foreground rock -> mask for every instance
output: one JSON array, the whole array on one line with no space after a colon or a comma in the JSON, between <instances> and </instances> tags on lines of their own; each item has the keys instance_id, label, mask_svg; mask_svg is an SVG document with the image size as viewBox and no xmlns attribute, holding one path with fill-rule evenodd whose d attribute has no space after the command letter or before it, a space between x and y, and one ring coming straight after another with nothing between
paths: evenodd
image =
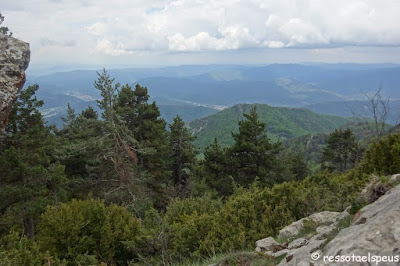
<instances>
[{"instance_id":1,"label":"foreground rock","mask_svg":"<svg viewBox=\"0 0 400 266\"><path fill-rule=\"evenodd\" d=\"M333 212L320 212L295 222L281 230L278 237L280 244L271 237L256 242L256 251L265 253L274 257L284 256L279 265L396 265L400 265L400 184L390 190L376 201L364 207L355 216L356 220L347 228L341 230L341 221L350 221L348 210L341 213ZM311 224L315 224L315 231L305 235L304 227ZM393 175L392 180L398 180L399 175Z\"/></svg>"},{"instance_id":2,"label":"foreground rock","mask_svg":"<svg viewBox=\"0 0 400 266\"><path fill-rule=\"evenodd\" d=\"M17 39L0 33L0 136L2 135L8 120L8 116L17 97L25 82L25 71L29 65L30 57L30 53L29 44L21 41Z\"/></svg>"},{"instance_id":3,"label":"foreground rock","mask_svg":"<svg viewBox=\"0 0 400 266\"><path fill-rule=\"evenodd\" d=\"M385 255L388 261L379 263L381 265L400 265L399 261L394 262L396 256L400 260L400 185L388 191L385 195L381 197L375 202L366 206L360 210L360 214L357 220L349 227L342 230L326 247L323 251L320 265L342 265L339 263L323 262L323 256L339 256L344 255L346 256L354 254L357 258L361 260L361 256L370 256L381 256L381 260ZM347 265L364 265L368 263L355 261ZM374 259L379 259L379 257L374 257ZM369 264L375 264L374 261Z\"/></svg>"}]
</instances>

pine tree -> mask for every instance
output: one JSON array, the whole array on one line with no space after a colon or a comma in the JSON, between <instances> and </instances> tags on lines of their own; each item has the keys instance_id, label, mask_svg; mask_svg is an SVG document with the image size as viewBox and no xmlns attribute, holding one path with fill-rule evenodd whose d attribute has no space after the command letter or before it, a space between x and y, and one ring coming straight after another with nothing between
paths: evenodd
<instances>
[{"instance_id":1,"label":"pine tree","mask_svg":"<svg viewBox=\"0 0 400 266\"><path fill-rule=\"evenodd\" d=\"M332 171L336 170L340 172L348 170L352 168L357 164L360 159L361 155L361 150L357 143L353 134L351 130L347 128L344 132L342 129L336 130L330 134L327 140L327 146L323 149L322 154L321 162L323 163L323 167L331 170Z\"/></svg>"},{"instance_id":2,"label":"pine tree","mask_svg":"<svg viewBox=\"0 0 400 266\"><path fill-rule=\"evenodd\" d=\"M64 126L67 124L71 123L76 117L75 111L68 102L67 107L67 113L66 117L62 117L62 121L65 123Z\"/></svg>"},{"instance_id":3,"label":"pine tree","mask_svg":"<svg viewBox=\"0 0 400 266\"><path fill-rule=\"evenodd\" d=\"M7 225L16 224L21 226L23 234L30 238L34 237L35 228L34 226L40 215L44 210L47 204L52 204L56 202L66 200L66 194L65 189L68 181L64 173L64 166L60 164L55 160L54 153L56 142L54 137L49 128L45 126L42 116L37 108L43 106L43 101L40 101L34 96L39 87L35 84L22 91L11 113L5 135L2 144L4 151L0 153L0 197L2 200L0 204L1 222L2 226L1 230L8 230Z\"/></svg>"},{"instance_id":4,"label":"pine tree","mask_svg":"<svg viewBox=\"0 0 400 266\"><path fill-rule=\"evenodd\" d=\"M166 122L160 118L160 112L155 102L151 103L148 102L149 98L147 87L142 87L137 84L134 90L127 84L121 88L118 94L115 107L117 114L121 117L129 131L140 145L140 149L137 154L138 162L141 171L147 175L145 179L151 195L155 204L159 207L164 207L165 199L163 191L170 177L170 172L168 168L169 155L170 149L168 141L168 133L166 129Z\"/></svg>"},{"instance_id":5,"label":"pine tree","mask_svg":"<svg viewBox=\"0 0 400 266\"><path fill-rule=\"evenodd\" d=\"M266 133L266 124L258 120L258 115L256 111L256 106L253 107L249 114L243 114L246 120L239 121L239 133L232 133L235 143L229 150L231 165L231 174L236 182L241 185L247 187L258 177L261 183L267 185L271 185L279 181L279 174L276 168L276 158L280 150L280 143L271 144Z\"/></svg>"},{"instance_id":6,"label":"pine tree","mask_svg":"<svg viewBox=\"0 0 400 266\"><path fill-rule=\"evenodd\" d=\"M94 120L98 119L98 115L96 111L95 111L93 107L89 106L88 108L82 111L80 115L85 118L88 119L96 119Z\"/></svg>"},{"instance_id":7,"label":"pine tree","mask_svg":"<svg viewBox=\"0 0 400 266\"><path fill-rule=\"evenodd\" d=\"M103 162L99 165L97 173L97 179L102 183L107 185L103 187L104 191L104 195L119 201L124 196L113 196L121 193L127 195L134 195L137 186L141 181L136 171L137 157L137 153L139 149L139 144L116 111L117 96L118 96L120 84L113 81L116 80L111 78L104 68L102 74L98 73L98 80L95 81L94 85L101 93L102 99L97 101L99 108L103 111L102 115L103 121L104 135L97 139L99 145L101 145L101 155Z\"/></svg>"},{"instance_id":8,"label":"pine tree","mask_svg":"<svg viewBox=\"0 0 400 266\"><path fill-rule=\"evenodd\" d=\"M214 189L222 196L227 196L233 193L233 180L228 174L228 164L227 151L220 146L216 138L215 138L213 143L206 147L204 154L204 159L203 163L205 179L209 187Z\"/></svg>"},{"instance_id":9,"label":"pine tree","mask_svg":"<svg viewBox=\"0 0 400 266\"><path fill-rule=\"evenodd\" d=\"M167 166L166 162L167 160L168 144L166 126L166 122L160 118L160 112L155 102L151 103L148 103L149 97L147 88L137 84L134 91L128 84L121 88L121 90L118 94L116 108L117 112L123 119L127 127L133 134L135 138L141 145L142 153L138 153L138 160L140 165L147 171L156 177L158 181L167 175Z\"/></svg>"},{"instance_id":10,"label":"pine tree","mask_svg":"<svg viewBox=\"0 0 400 266\"><path fill-rule=\"evenodd\" d=\"M190 176L190 173L194 165L197 152L192 142L196 137L192 136L186 127L182 119L177 115L170 126L170 144L172 148L172 161L171 165L172 171L172 177L174 184L180 187L184 187L187 183Z\"/></svg>"}]
</instances>

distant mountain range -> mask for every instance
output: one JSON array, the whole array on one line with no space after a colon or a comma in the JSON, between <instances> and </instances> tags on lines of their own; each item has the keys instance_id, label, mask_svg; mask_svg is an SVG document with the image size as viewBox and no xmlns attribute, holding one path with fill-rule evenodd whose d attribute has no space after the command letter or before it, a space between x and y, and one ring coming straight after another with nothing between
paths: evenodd
<instances>
[{"instance_id":1,"label":"distant mountain range","mask_svg":"<svg viewBox=\"0 0 400 266\"><path fill-rule=\"evenodd\" d=\"M289 140L312 133L323 133L332 131L337 128L352 121L351 119L342 117L319 114L313 112L305 109L281 107L274 107L264 104L255 104L260 121L266 123L267 133L272 142ZM197 137L194 142L199 148L203 149L214 141L216 137L222 146L231 146L234 142L231 133L238 131L238 121L245 119L242 113L249 113L254 104L239 104L212 115L192 121L188 125L189 130Z\"/></svg>"},{"instance_id":2,"label":"distant mountain range","mask_svg":"<svg viewBox=\"0 0 400 266\"><path fill-rule=\"evenodd\" d=\"M109 75L122 84L128 83L133 86L137 83L148 87L151 100L155 100L160 107L163 117L169 122L177 114L184 116L187 121L210 114L231 106L242 103L248 104L253 103L268 104L272 106L305 107L317 112L341 115L349 115L343 111L344 102L351 101L350 105L356 102L365 100L364 94L368 91L374 91L381 87L385 97L389 95L394 102L400 100L400 66L387 64L360 65L356 64L311 64L307 65L291 64L274 64L265 66L205 65L182 66L158 68L113 69L109 70ZM94 100L99 98L99 92L92 86L97 77L96 70L76 70L74 71L53 73L41 76L28 77L27 85L37 83L40 87L38 97L46 102L42 110L49 121L57 122L64 113L68 102L79 111L89 105L95 105ZM329 112L324 108L329 106Z\"/></svg>"}]
</instances>

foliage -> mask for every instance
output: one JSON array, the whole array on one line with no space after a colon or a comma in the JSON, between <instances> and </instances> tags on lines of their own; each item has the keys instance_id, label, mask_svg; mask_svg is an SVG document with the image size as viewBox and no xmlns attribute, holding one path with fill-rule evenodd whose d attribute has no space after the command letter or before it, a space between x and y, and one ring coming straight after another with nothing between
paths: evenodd
<instances>
[{"instance_id":1,"label":"foliage","mask_svg":"<svg viewBox=\"0 0 400 266\"><path fill-rule=\"evenodd\" d=\"M249 113L254 106L256 106L260 122L265 123L270 140L273 142L289 140L312 133L320 133L332 131L340 126L349 122L349 119L341 117L317 114L305 109L298 109L282 107L274 107L264 104L239 104L212 115L194 120L188 124L190 131L197 137L194 144L202 150L213 142L216 137L222 147L232 146L234 142L231 132L238 133L238 122L244 118L243 113Z\"/></svg>"},{"instance_id":2,"label":"foliage","mask_svg":"<svg viewBox=\"0 0 400 266\"><path fill-rule=\"evenodd\" d=\"M234 182L233 178L229 174L229 165L228 152L225 148L221 147L216 138L213 144L209 145L205 150L204 155L204 159L202 163L204 170L204 177L206 182L209 187L216 190L220 196L227 196L233 193L234 186Z\"/></svg>"},{"instance_id":3,"label":"foliage","mask_svg":"<svg viewBox=\"0 0 400 266\"><path fill-rule=\"evenodd\" d=\"M152 175L147 181L147 185L155 192L152 197L157 198L157 205L164 206L162 189L168 181L170 174L168 167L169 157L169 150L168 135L166 129L166 122L160 118L160 112L155 102L148 103L149 97L147 88L137 84L134 90L127 84L121 88L118 94L115 105L116 113L121 116L127 128L132 134L135 139L140 143L140 149L137 154L138 159L138 163L142 170Z\"/></svg>"},{"instance_id":4,"label":"foliage","mask_svg":"<svg viewBox=\"0 0 400 266\"><path fill-rule=\"evenodd\" d=\"M231 174L236 182L244 187L248 187L254 180L257 176L263 185L271 185L279 181L277 173L279 170L274 167L277 166L277 156L281 148L280 143L272 144L266 134L266 124L258 120L258 115L256 111L256 107L254 107L249 114L243 114L246 120L239 121L239 133L231 133L236 143L228 150L231 164Z\"/></svg>"},{"instance_id":5,"label":"foliage","mask_svg":"<svg viewBox=\"0 0 400 266\"><path fill-rule=\"evenodd\" d=\"M172 169L172 177L174 184L183 187L186 185L188 180L190 176L190 173L195 162L195 157L197 152L196 149L191 142L195 139L189 132L186 127L182 119L179 116L175 117L173 122L170 126L170 137L169 141L171 146L172 154L171 171Z\"/></svg>"},{"instance_id":6,"label":"foliage","mask_svg":"<svg viewBox=\"0 0 400 266\"><path fill-rule=\"evenodd\" d=\"M400 134L392 134L372 143L371 147L367 151L364 156L361 166L362 170L367 173L376 173L380 175L386 175L400 173Z\"/></svg>"},{"instance_id":7,"label":"foliage","mask_svg":"<svg viewBox=\"0 0 400 266\"><path fill-rule=\"evenodd\" d=\"M361 157L361 150L359 147L351 130L347 129L343 131L340 129L336 130L330 134L327 140L327 145L322 151L322 158L321 160L325 167L331 170L335 170L341 172L348 170L352 168L357 165Z\"/></svg>"},{"instance_id":8,"label":"foliage","mask_svg":"<svg viewBox=\"0 0 400 266\"><path fill-rule=\"evenodd\" d=\"M106 263L122 263L134 257L124 246L123 241L134 241L138 236L140 225L139 221L135 218L124 208L113 204L106 206L104 201L96 199L89 199L87 200L74 200L70 203L57 206L49 206L44 214L42 214L37 239L40 247L43 251L48 250L53 254L57 254L60 259L65 259L70 262L74 262L77 257L85 255L95 256L98 261L102 261Z\"/></svg>"},{"instance_id":9,"label":"foliage","mask_svg":"<svg viewBox=\"0 0 400 266\"><path fill-rule=\"evenodd\" d=\"M28 239L24 236L21 237L18 232L10 232L9 234L5 235L1 238L0 251L0 257L1 265L43 265L44 261L44 255L39 249L38 245L33 241Z\"/></svg>"},{"instance_id":10,"label":"foliage","mask_svg":"<svg viewBox=\"0 0 400 266\"><path fill-rule=\"evenodd\" d=\"M40 213L44 211L46 205L65 200L67 197L65 189L68 181L64 173L64 166L57 162L54 157L54 151L56 144L55 138L51 133L49 128L44 125L42 116L38 110L44 102L36 100L35 93L39 87L35 85L29 87L22 91L19 98L10 115L8 124L2 144L4 151L0 153L0 197L3 199L0 204L1 222L1 230L5 230L9 229L10 225L18 225L23 228L22 233L26 235L30 238L34 237L35 230L34 226L39 217Z\"/></svg>"},{"instance_id":11,"label":"foliage","mask_svg":"<svg viewBox=\"0 0 400 266\"><path fill-rule=\"evenodd\" d=\"M305 133L307 129L319 124L318 119L300 110L293 112L282 108L276 113L273 108L256 105L261 114L249 105L240 105L232 108L242 119L232 134L232 147L225 147L224 141L213 137L214 141L204 150L204 159L199 163L196 158L197 152L193 144L194 138L178 115L167 132L156 103L150 103L147 88L136 85L133 90L128 84L121 87L103 70L95 84L103 97L98 102L102 112L100 120L92 107L78 114L68 105L63 130L46 127L38 110L43 103L34 97L38 86L32 86L23 91L12 113L1 145L0 162L0 195L3 199L0 205L0 260L7 265L41 265L45 263L55 265L122 265L173 265L200 262L221 253L252 249L256 240L277 234L281 228L298 219L323 210L340 211L351 205L357 210L366 204L358 195L368 182L371 173L387 175L400 172L400 135L390 135L371 145L360 164L356 168L352 160L357 146L351 130L338 130L332 133L324 150L326 163L344 173L331 172L326 169L310 176L301 150L283 149L279 142L271 142L271 131L280 129L287 139ZM309 137L302 141L316 154L310 156L314 158L324 143L324 135L315 135L315 144ZM238 263L261 259L243 254L237 254L223 258L223 263ZM266 115L278 115L266 124L261 118ZM374 186L378 194L389 187L382 181L382 187ZM336 125L327 123L321 130ZM271 123L274 129L265 131ZM299 119L295 124L290 119ZM314 230L314 224L307 229Z\"/></svg>"},{"instance_id":12,"label":"foliage","mask_svg":"<svg viewBox=\"0 0 400 266\"><path fill-rule=\"evenodd\" d=\"M12 36L12 32L10 32L8 27L1 26L0 29L0 33L7 35L11 37ZM0 12L0 25L2 25L4 21L4 17Z\"/></svg>"}]
</instances>

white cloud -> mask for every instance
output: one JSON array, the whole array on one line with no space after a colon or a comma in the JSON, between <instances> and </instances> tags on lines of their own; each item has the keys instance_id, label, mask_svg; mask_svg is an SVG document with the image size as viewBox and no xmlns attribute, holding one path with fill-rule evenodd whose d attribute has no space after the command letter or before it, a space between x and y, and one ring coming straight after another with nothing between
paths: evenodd
<instances>
[{"instance_id":1,"label":"white cloud","mask_svg":"<svg viewBox=\"0 0 400 266\"><path fill-rule=\"evenodd\" d=\"M121 43L117 43L115 44L110 41L106 39L103 39L98 41L96 47L96 51L106 54L106 55L117 56L129 54L132 54L132 51L128 51L124 49L124 45Z\"/></svg>"},{"instance_id":2,"label":"white cloud","mask_svg":"<svg viewBox=\"0 0 400 266\"><path fill-rule=\"evenodd\" d=\"M30 42L33 51L32 56L41 59L46 57L62 56L74 58L83 58L93 51L91 59L102 59L104 55L125 58L129 55L133 56L143 52L158 54L175 54L180 51L211 52L274 48L275 52L285 48L328 49L340 47L400 47L400 27L398 27L398 15L400 11L400 0L280 0L236 0L226 1L204 0L97 0L95 5L85 0L56 1L52 0L2 0L2 11L6 18L5 24L13 31L15 36ZM57 51L58 55L46 54L46 50L56 44L60 46ZM68 45L65 41L51 41L50 40L75 40ZM59 53L64 48L65 54ZM67 55L73 51L74 56Z\"/></svg>"},{"instance_id":3,"label":"white cloud","mask_svg":"<svg viewBox=\"0 0 400 266\"><path fill-rule=\"evenodd\" d=\"M99 36L103 34L104 34L105 30L105 25L102 23L99 22L95 23L90 26L86 27L88 33L94 35Z\"/></svg>"}]
</instances>

